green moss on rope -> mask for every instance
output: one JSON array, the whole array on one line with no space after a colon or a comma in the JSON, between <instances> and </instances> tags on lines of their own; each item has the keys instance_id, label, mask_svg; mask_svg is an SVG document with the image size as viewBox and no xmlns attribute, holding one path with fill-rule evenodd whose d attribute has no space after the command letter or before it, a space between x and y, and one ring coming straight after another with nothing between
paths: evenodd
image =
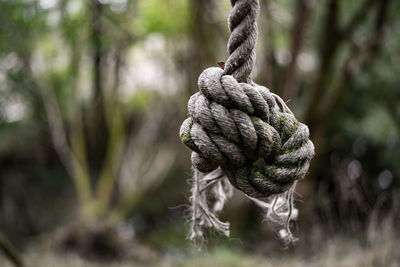
<instances>
[{"instance_id":1,"label":"green moss on rope","mask_svg":"<svg viewBox=\"0 0 400 267\"><path fill-rule=\"evenodd\" d=\"M269 178L270 180L274 181L278 181L277 167L273 166L267 166L269 167L265 167L264 170L265 176Z\"/></svg>"},{"instance_id":2,"label":"green moss on rope","mask_svg":"<svg viewBox=\"0 0 400 267\"><path fill-rule=\"evenodd\" d=\"M297 147L293 147L291 148L286 150L281 153L285 154L288 154L296 151L297 150L299 149Z\"/></svg>"},{"instance_id":3,"label":"green moss on rope","mask_svg":"<svg viewBox=\"0 0 400 267\"><path fill-rule=\"evenodd\" d=\"M257 124L262 120L260 118L253 116L250 117L250 118L253 124Z\"/></svg>"},{"instance_id":4,"label":"green moss on rope","mask_svg":"<svg viewBox=\"0 0 400 267\"><path fill-rule=\"evenodd\" d=\"M272 166L264 166L260 168L256 167L254 167L251 169L250 176L252 179L257 178L261 178L265 180L267 180L278 181L277 168L278 167Z\"/></svg>"},{"instance_id":5,"label":"green moss on rope","mask_svg":"<svg viewBox=\"0 0 400 267\"><path fill-rule=\"evenodd\" d=\"M255 111L253 107L249 107L251 108L248 108L247 112L248 110L248 114L254 114Z\"/></svg>"},{"instance_id":6,"label":"green moss on rope","mask_svg":"<svg viewBox=\"0 0 400 267\"><path fill-rule=\"evenodd\" d=\"M278 116L279 122L279 131L284 140L290 137L295 133L299 126L299 122L292 116L286 113L283 113Z\"/></svg>"},{"instance_id":7,"label":"green moss on rope","mask_svg":"<svg viewBox=\"0 0 400 267\"><path fill-rule=\"evenodd\" d=\"M192 140L191 135L187 133L181 133L180 137L183 143L186 143Z\"/></svg>"}]
</instances>

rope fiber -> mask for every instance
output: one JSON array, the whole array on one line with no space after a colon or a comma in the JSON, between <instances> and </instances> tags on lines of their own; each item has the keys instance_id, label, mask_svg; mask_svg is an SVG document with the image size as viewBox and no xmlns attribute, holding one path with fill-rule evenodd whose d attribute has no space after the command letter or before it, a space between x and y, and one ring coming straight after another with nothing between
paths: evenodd
<instances>
[{"instance_id":1,"label":"rope fiber","mask_svg":"<svg viewBox=\"0 0 400 267\"><path fill-rule=\"evenodd\" d=\"M293 114L281 98L264 87L253 82L250 77L255 59L255 47L258 35L258 31L256 22L259 11L259 0L231 0L232 8L228 21L229 28L231 33L228 43L229 56L224 69L213 67L206 69L200 76L198 81L199 91L190 97L188 104L189 117L184 121L180 130L180 137L183 143L193 150L191 160L196 172L201 172L203 177L207 177L207 173L220 169L233 186L245 193L248 197L267 202L271 197L290 191L294 183L305 176L310 166L310 161L314 154L314 145L309 139L309 131L307 126L297 121ZM192 219L192 223L201 223L201 214ZM192 200L192 206L198 205ZM213 227L212 221L208 226Z\"/></svg>"}]
</instances>

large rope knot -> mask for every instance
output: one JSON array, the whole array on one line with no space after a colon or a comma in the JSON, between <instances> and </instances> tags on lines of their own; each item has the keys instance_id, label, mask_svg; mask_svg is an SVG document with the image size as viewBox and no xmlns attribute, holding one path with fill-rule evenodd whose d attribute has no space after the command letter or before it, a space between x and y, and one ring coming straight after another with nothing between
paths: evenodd
<instances>
[{"instance_id":1,"label":"large rope knot","mask_svg":"<svg viewBox=\"0 0 400 267\"><path fill-rule=\"evenodd\" d=\"M199 92L191 96L188 105L189 117L183 123L180 130L180 137L183 143L193 150L191 160L195 169L192 187L191 228L190 239L202 238L204 227L211 227L223 234L229 235L229 223L221 222L216 215L232 193L226 176L232 185L242 191L266 211L266 218L279 225L286 225L281 237L288 242L295 240L290 231L289 221L295 217L293 195L296 181L304 177L309 167L314 151L313 143L309 139L309 131L307 126L298 122L283 100L265 87L255 84L250 77L256 56L255 49L258 33L256 20L259 12L259 0L231 0L232 9L228 22L231 33L228 44L229 57L223 69L215 68L206 69L200 76L198 82ZM276 194L275 201L268 197Z\"/></svg>"},{"instance_id":2,"label":"large rope knot","mask_svg":"<svg viewBox=\"0 0 400 267\"><path fill-rule=\"evenodd\" d=\"M309 140L309 132L307 126L297 121L282 99L264 87L256 84L239 83L233 76L224 74L224 70L217 68L209 68L200 75L198 84L201 91L191 96L188 104L189 116L183 123L180 130L180 135L182 142L192 149L192 163L200 172L210 172L220 166L233 185L251 197L263 199L271 195L284 192L291 186L293 182L303 177L308 170L314 151L313 143Z\"/></svg>"}]
</instances>

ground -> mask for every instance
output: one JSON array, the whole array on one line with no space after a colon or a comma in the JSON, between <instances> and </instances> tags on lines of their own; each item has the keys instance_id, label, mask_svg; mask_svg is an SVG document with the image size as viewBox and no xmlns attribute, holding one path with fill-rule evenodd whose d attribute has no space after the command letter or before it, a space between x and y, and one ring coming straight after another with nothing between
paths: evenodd
<instances>
[{"instance_id":1,"label":"ground","mask_svg":"<svg viewBox=\"0 0 400 267\"><path fill-rule=\"evenodd\" d=\"M178 266L185 267L210 267L215 266L222 267L283 266L294 266L298 267L307 266L330 266L334 267L375 266L400 266L400 253L398 249L399 239L394 236L390 239L383 239L379 236L374 242L361 242L353 239L339 238L335 238L326 243L313 253L302 252L302 249L291 251L287 251L283 250L276 255L268 256L246 252L235 249L224 247L219 247L209 251L172 251L164 254L154 253L144 250L141 254L150 254L141 260L135 259L127 259L119 262L101 261L83 259L75 254L65 254L52 249L47 248L47 245L38 247L31 247L23 254L27 267L40 267L44 266L53 267L100 267L105 266L114 267L149 266L172 267ZM0 257L0 266L7 267L13 266L4 257Z\"/></svg>"}]
</instances>

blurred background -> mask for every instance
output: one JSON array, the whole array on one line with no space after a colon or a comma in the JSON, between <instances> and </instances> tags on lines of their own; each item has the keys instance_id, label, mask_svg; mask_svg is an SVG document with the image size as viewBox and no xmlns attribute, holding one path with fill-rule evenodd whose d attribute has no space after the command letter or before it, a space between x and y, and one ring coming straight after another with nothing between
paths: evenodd
<instances>
[{"instance_id":1,"label":"blurred background","mask_svg":"<svg viewBox=\"0 0 400 267\"><path fill-rule=\"evenodd\" d=\"M203 70L227 59L226 45L229 35L227 20L231 6L227 0L1 0L0 8L0 220L1 266L50 266L367 266L399 266L400 233L396 227L400 221L400 2L392 0L260 0L259 35L256 66L251 77L282 97L300 120L309 126L316 151L309 174L297 187L296 205L300 211L299 221L292 226L299 242L284 250L275 231L268 223L263 223L262 211L237 191L221 215L222 221L231 221L231 238L209 233L207 247L200 252L186 240L190 169L190 151L179 141L178 130L187 113L187 99L197 91L197 78Z\"/></svg>"}]
</instances>

